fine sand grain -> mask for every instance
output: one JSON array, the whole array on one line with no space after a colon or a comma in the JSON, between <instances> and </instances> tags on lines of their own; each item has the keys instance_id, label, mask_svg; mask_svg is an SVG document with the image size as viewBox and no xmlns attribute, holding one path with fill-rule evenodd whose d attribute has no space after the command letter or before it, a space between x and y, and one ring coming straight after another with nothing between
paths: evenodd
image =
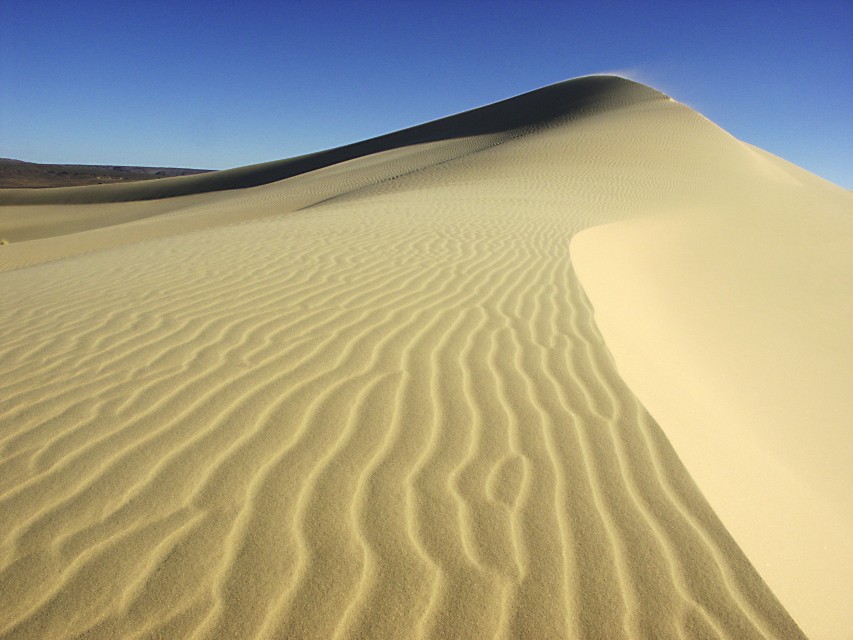
<instances>
[{"instance_id":1,"label":"fine sand grain","mask_svg":"<svg viewBox=\"0 0 853 640\"><path fill-rule=\"evenodd\" d=\"M843 220L851 196L815 179L786 180L793 170L739 142L690 109L653 90L620 78L595 77L566 82L489 107L304 159L143 184L81 187L46 196L23 190L0 195L0 269L0 638L802 638L808 616L777 589L725 518L725 495L714 489L720 478L704 474L697 485L680 458L680 433L695 423L667 423L677 402L664 394L658 423L643 408L645 388L669 383L657 373L673 354L660 344L646 385L626 386L643 365L612 355L596 324L600 314L615 328L632 322L603 311L613 286L593 284L596 256L571 259L570 242L584 229L697 210L707 216L729 184L728 216L796 197L811 202L829 192ZM828 608L827 634L831 638L850 618ZM681 374L702 386L703 363L693 361ZM660 291L646 286L651 306L675 286L663 278ZM774 539L763 521L752 521L749 535ZM756 443L764 422L742 427ZM822 425L793 423L785 429L810 431ZM644 344L626 329L623 344ZM729 444L739 435L719 428Z\"/></svg>"}]
</instances>

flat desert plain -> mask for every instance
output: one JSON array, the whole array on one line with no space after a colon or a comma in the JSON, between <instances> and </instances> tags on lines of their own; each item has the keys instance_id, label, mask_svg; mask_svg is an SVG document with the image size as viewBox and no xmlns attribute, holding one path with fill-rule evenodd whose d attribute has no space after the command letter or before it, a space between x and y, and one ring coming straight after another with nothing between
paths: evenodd
<instances>
[{"instance_id":1,"label":"flat desert plain","mask_svg":"<svg viewBox=\"0 0 853 640\"><path fill-rule=\"evenodd\" d=\"M850 638L853 610L853 194L733 137L693 110L646 86L611 76L591 76L553 85L509 100L345 147L263 165L141 183L0 191L0 386L0 638L683 638Z\"/></svg>"}]
</instances>

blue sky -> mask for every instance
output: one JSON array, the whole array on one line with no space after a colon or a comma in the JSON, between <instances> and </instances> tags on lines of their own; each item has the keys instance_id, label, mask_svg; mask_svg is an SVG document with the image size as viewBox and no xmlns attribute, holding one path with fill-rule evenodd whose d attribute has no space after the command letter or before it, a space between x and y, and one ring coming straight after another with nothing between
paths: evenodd
<instances>
[{"instance_id":1,"label":"blue sky","mask_svg":"<svg viewBox=\"0 0 853 640\"><path fill-rule=\"evenodd\" d=\"M593 73L618 72L651 85L696 109L733 134L851 189L853 180L853 2L441 2L281 2L277 3L197 2L39 2L35 0L0 0L0 156L43 162L126 164L225 168L292 156L348 143L492 102L564 79Z\"/></svg>"}]
</instances>

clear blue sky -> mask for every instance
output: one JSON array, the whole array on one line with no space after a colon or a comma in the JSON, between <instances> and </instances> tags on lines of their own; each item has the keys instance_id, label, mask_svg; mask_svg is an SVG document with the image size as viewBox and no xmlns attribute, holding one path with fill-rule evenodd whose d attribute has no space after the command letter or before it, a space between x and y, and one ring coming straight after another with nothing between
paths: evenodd
<instances>
[{"instance_id":1,"label":"clear blue sky","mask_svg":"<svg viewBox=\"0 0 853 640\"><path fill-rule=\"evenodd\" d=\"M225 168L292 156L351 142L468 109L574 76L615 71L654 86L696 109L739 138L766 149L850 189L853 180L853 2L587 2L321 2L40 2L36 0L0 0L0 156L43 162L126 164Z\"/></svg>"}]
</instances>

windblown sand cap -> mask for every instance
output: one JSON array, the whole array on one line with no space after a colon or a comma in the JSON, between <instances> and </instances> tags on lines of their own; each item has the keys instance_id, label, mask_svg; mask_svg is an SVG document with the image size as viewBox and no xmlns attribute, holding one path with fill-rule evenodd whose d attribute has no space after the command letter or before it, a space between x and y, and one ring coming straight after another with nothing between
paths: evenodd
<instances>
[{"instance_id":1,"label":"windblown sand cap","mask_svg":"<svg viewBox=\"0 0 853 640\"><path fill-rule=\"evenodd\" d=\"M620 78L598 76L568 81L505 101L346 147L263 165L146 183L0 192L0 292L0 637L389 638L779 638L842 637L851 624L850 497L842 466L850 462L849 335L853 195L735 139L695 112L652 89Z\"/></svg>"}]
</instances>

